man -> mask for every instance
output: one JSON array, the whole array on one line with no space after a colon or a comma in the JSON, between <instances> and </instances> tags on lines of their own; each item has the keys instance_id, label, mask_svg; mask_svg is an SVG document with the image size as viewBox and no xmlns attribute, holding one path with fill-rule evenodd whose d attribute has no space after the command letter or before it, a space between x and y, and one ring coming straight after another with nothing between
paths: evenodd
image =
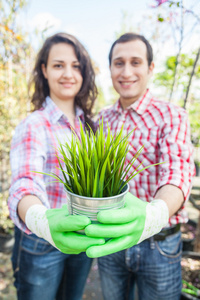
<instances>
[{"instance_id":1,"label":"man","mask_svg":"<svg viewBox=\"0 0 200 300\"><path fill-rule=\"evenodd\" d=\"M136 128L130 137L130 143L131 149L127 158L127 164L143 144L144 150L139 156L130 170L130 174L140 163L142 169L151 164L163 162L163 164L146 169L132 179L130 183L130 192L126 198L125 208L113 211L107 211L98 213L98 221L104 224L89 225L85 231L88 236L110 237L105 245L90 247L86 252L89 257L99 257L99 267L101 276L104 299L117 300L134 299L134 283L137 283L139 300L179 300L181 292L181 244L180 223L188 222L187 215L184 209L184 203L188 198L191 187L191 181L194 174L194 166L192 158L192 146L190 140L190 132L187 114L183 109L172 104L154 99L147 87L148 81L152 75L154 67L152 48L148 41L142 36L132 33L128 33L123 35L113 43L109 56L110 69L113 85L119 96L119 100L110 108L103 112L105 131L108 124L115 133L123 124L125 134Z\"/></svg>"}]
</instances>

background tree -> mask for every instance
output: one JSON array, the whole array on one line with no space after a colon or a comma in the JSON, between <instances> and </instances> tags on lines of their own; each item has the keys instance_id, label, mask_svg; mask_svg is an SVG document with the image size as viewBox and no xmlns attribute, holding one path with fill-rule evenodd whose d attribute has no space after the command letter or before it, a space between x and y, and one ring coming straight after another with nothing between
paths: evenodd
<instances>
[{"instance_id":1,"label":"background tree","mask_svg":"<svg viewBox=\"0 0 200 300\"><path fill-rule=\"evenodd\" d=\"M188 112L191 125L192 141L196 147L200 146L200 121L199 123L200 115L199 95L200 77L200 63L199 59L200 53L200 48L199 39L195 38L199 36L200 30L200 17L195 12L195 6L188 8L184 6L183 0L179 1L168 1L156 0L158 6L154 6L157 10L157 16L158 22L162 28L166 28L166 25L169 25L167 31L172 30L176 54L173 56L167 57L163 64L164 68L156 74L154 82L155 86L162 86L165 90L165 94L168 95L168 99L185 108ZM191 42L194 44L196 49L192 51L187 49ZM200 158L196 157L194 159L200 161ZM187 52L184 53L184 48Z\"/></svg>"},{"instance_id":2,"label":"background tree","mask_svg":"<svg viewBox=\"0 0 200 300\"><path fill-rule=\"evenodd\" d=\"M195 6L188 8L184 6L183 0L178 1L160 0L156 0L157 5L152 7L158 9L157 15L157 19L161 27L166 28L167 23L168 27L165 32L171 31L171 35L173 38L176 51L175 62L175 67L173 70L173 75L169 97L169 101L173 101L173 96L176 97L176 91L177 87L179 88L180 81L182 53L184 48L194 39L195 35L199 37L200 29L200 17L195 14ZM198 67L198 63L200 52L200 44L196 44L196 49L195 58L193 61L193 66L190 72L190 75L188 79L188 83L185 92L183 107L186 108L187 102L192 81L195 71L196 67ZM192 56L194 53L192 51ZM169 39L167 42L169 42L170 38Z\"/></svg>"},{"instance_id":3,"label":"background tree","mask_svg":"<svg viewBox=\"0 0 200 300\"><path fill-rule=\"evenodd\" d=\"M192 140L195 146L199 146L200 142L200 103L199 99L200 85L200 66L199 64L193 75L193 83L187 108L189 114L190 122L191 126ZM183 107L184 105L185 96L188 86L188 82L190 81L192 72L196 58L196 51L195 51L189 55L187 54L180 54L179 65L179 71L177 74L176 83L177 81L176 95L177 99L173 101L176 104ZM155 86L159 90L160 94L159 96L162 97L165 95L165 100L167 100L171 91L171 87L174 81L174 76L176 65L176 56L171 56L166 58L166 60L163 65L163 69L155 74L153 82Z\"/></svg>"},{"instance_id":4,"label":"background tree","mask_svg":"<svg viewBox=\"0 0 200 300\"><path fill-rule=\"evenodd\" d=\"M8 190L10 183L10 175L9 158L10 144L14 131L14 129L21 119L25 117L30 107L28 104L28 90L27 85L30 75L30 71L35 53L31 45L27 40L27 33L22 31L22 29L16 23L17 16L26 5L26 1L20 0L0 0L0 111L1 115L0 122L0 191L0 227L8 231L12 224L8 216L9 215L6 202L7 202Z\"/></svg>"}]
</instances>

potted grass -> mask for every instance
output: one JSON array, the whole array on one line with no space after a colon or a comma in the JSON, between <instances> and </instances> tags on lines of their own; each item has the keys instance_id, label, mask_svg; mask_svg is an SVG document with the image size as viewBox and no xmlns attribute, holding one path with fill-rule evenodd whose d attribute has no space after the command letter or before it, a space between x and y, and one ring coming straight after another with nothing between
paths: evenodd
<instances>
[{"instance_id":1,"label":"potted grass","mask_svg":"<svg viewBox=\"0 0 200 300\"><path fill-rule=\"evenodd\" d=\"M132 166L142 151L144 146L141 147L131 160L129 164L126 164L126 157L131 147L128 139L135 129L131 131L128 135L123 136L123 126L117 134L112 134L111 129L109 128L106 136L103 128L103 119L99 124L98 130L94 134L91 128L85 132L80 122L80 137L73 131L70 142L63 143L59 141L58 151L57 156L59 164L59 168L62 172L62 178L53 173L51 174L42 173L53 177L58 181L62 183L67 194L68 202L68 207L70 214L79 214L88 216L93 221L97 221L97 214L100 210L107 209L116 209L124 206L124 197L129 189L128 182L139 173L151 166L154 166L160 163L141 168L142 163L130 174L129 172Z\"/></svg>"},{"instance_id":2,"label":"potted grass","mask_svg":"<svg viewBox=\"0 0 200 300\"><path fill-rule=\"evenodd\" d=\"M181 300L195 300L200 299L200 271L199 273L200 267L200 253L196 252L184 251L182 257L181 263L182 269L182 281L183 285L182 289Z\"/></svg>"},{"instance_id":3,"label":"potted grass","mask_svg":"<svg viewBox=\"0 0 200 300\"><path fill-rule=\"evenodd\" d=\"M181 300L193 300L200 299L200 201L199 196L196 192L197 187L193 186L192 193L189 199L193 205L193 207L199 211L199 216L197 222L189 220L188 224L192 226L189 227L190 231L189 236L192 240L191 247L183 249L182 262L181 260L182 270L183 285L182 292L182 296Z\"/></svg>"}]
</instances>

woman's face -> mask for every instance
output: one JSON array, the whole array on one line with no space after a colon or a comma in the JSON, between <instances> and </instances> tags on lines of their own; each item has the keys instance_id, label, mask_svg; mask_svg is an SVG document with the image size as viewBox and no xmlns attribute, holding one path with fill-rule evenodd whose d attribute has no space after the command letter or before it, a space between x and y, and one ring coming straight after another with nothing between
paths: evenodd
<instances>
[{"instance_id":1,"label":"woman's face","mask_svg":"<svg viewBox=\"0 0 200 300\"><path fill-rule=\"evenodd\" d=\"M65 43L60 43L52 46L50 50L47 62L47 66L42 65L42 70L45 78L47 79L49 87L51 99L56 103L63 101L74 101L75 96L77 95L81 88L83 80L80 68L80 64L76 56L75 51L72 45Z\"/></svg>"}]
</instances>

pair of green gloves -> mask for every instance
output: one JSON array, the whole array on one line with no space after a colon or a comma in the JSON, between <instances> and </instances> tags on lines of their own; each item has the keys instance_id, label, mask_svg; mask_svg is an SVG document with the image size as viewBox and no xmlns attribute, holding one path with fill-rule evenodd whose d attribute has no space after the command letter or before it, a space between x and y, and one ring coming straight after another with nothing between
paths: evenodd
<instances>
[{"instance_id":1,"label":"pair of green gloves","mask_svg":"<svg viewBox=\"0 0 200 300\"><path fill-rule=\"evenodd\" d=\"M38 236L46 240L63 253L72 254L78 254L85 251L88 257L94 258L103 256L126 249L141 242L159 232L168 223L169 215L168 207L164 201L160 199L154 200L150 203L145 202L128 193L125 199L125 207L120 209L102 211L98 213L97 218L100 223L92 225L90 219L85 216L69 215L66 204L60 209L47 209L42 205L35 204L29 208L26 214L26 224L29 229ZM75 232L85 229L85 235Z\"/></svg>"}]
</instances>

